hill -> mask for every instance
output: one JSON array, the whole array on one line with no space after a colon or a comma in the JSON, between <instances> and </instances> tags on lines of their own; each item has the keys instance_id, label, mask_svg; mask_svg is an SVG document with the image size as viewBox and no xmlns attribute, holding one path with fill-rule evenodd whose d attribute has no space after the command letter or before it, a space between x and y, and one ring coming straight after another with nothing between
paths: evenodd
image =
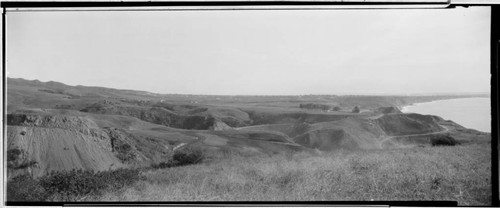
<instances>
[{"instance_id":1,"label":"hill","mask_svg":"<svg viewBox=\"0 0 500 208\"><path fill-rule=\"evenodd\" d=\"M450 98L455 96L427 96L419 97L397 96L215 96L189 95L165 95L139 91L114 89L99 87L71 86L56 82L44 82L8 78L7 83L7 129L9 178L27 172L38 178L52 171L82 169L99 171L120 168L146 167L169 160L173 153L189 147L198 147L206 153L237 152L246 155L270 155L280 153L307 152L396 148L441 145L452 145L489 140L489 134L467 129L451 121L446 121L437 116L401 113L397 107L411 102ZM340 106L339 110L333 110L313 107L323 105ZM309 108L300 108L300 103L321 103ZM360 107L360 113L350 112L355 105Z\"/></svg>"}]
</instances>

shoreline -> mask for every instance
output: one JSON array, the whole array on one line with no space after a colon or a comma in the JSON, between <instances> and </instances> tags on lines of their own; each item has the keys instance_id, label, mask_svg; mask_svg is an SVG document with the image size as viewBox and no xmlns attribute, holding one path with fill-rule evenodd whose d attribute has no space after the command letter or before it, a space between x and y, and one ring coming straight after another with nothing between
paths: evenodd
<instances>
[{"instance_id":1,"label":"shoreline","mask_svg":"<svg viewBox=\"0 0 500 208\"><path fill-rule=\"evenodd\" d=\"M473 129L479 131L487 133L491 133L491 127L486 127L486 122L487 116L485 111L486 99L490 100L489 98L481 97L476 97L472 98L460 98L454 99L436 100L428 102L417 103L413 103L409 105L401 106L400 111L405 114L410 113L426 114L439 116L447 120L451 120L469 129ZM434 105L431 103L436 103L444 100L444 103L441 103ZM422 105L426 105L429 104L428 108L427 106L419 107ZM448 103L445 102L449 100L454 100ZM476 110L469 110L473 108ZM491 119L491 113L490 115L489 119ZM449 106L450 108L445 107Z\"/></svg>"},{"instance_id":2,"label":"shoreline","mask_svg":"<svg viewBox=\"0 0 500 208\"><path fill-rule=\"evenodd\" d=\"M419 102L409 103L411 104L397 106L397 107L401 112L406 113L408 113L404 111L407 111L408 107L410 107L415 106L420 104L424 104L441 101L452 100L470 99L490 99L491 101L491 97L484 97L480 96L482 97L473 97L457 98L443 99L439 99L428 101Z\"/></svg>"}]
</instances>

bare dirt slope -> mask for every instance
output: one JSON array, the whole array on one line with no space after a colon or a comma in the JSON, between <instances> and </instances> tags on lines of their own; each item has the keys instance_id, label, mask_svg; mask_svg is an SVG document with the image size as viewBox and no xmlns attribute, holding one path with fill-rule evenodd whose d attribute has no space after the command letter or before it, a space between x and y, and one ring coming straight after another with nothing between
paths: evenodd
<instances>
[{"instance_id":1,"label":"bare dirt slope","mask_svg":"<svg viewBox=\"0 0 500 208\"><path fill-rule=\"evenodd\" d=\"M15 114L8 117L8 126L7 130L9 162L11 173L16 176L16 172L28 172L36 177L54 171L77 169L88 169L100 171L118 168L124 166L112 152L112 148L106 133L97 128L96 124L88 119L80 117L58 116L24 115Z\"/></svg>"}]
</instances>

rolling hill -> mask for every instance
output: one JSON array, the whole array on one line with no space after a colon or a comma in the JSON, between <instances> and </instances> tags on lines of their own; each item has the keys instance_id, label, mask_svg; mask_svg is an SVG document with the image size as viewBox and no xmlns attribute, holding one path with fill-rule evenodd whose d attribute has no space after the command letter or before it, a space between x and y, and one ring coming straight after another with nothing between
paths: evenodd
<instances>
[{"instance_id":1,"label":"rolling hill","mask_svg":"<svg viewBox=\"0 0 500 208\"><path fill-rule=\"evenodd\" d=\"M398 106L416 101L447 98L444 96L439 97L329 96L318 97L310 96L227 96L165 95L139 91L114 89L99 87L71 86L56 82L42 82L7 78L7 128L8 178L25 173L38 177L54 171L77 169L85 169L99 171L120 168L148 166L164 161L172 152L191 146L197 146L208 152L215 151L233 151L249 154L272 154L284 152L306 152L364 149L377 149L456 144L489 139L489 134L465 128L451 121L447 121L437 116L400 113ZM340 106L337 111L299 108L300 103L319 103ZM362 110L359 114L350 111L356 105Z\"/></svg>"}]
</instances>

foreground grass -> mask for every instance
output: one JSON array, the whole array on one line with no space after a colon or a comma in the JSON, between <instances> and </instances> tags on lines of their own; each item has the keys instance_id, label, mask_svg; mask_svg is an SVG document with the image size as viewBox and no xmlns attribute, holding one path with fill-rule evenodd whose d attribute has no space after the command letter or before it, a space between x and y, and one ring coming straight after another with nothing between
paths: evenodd
<instances>
[{"instance_id":1,"label":"foreground grass","mask_svg":"<svg viewBox=\"0 0 500 208\"><path fill-rule=\"evenodd\" d=\"M318 156L314 156L306 154L244 157L235 154L200 164L178 167L143 171L141 179L133 185L114 191L109 191L93 200L116 201L215 201L219 200L228 201L238 200L251 201L266 201L277 200L281 201L344 200L358 201L407 200L447 200L458 201L459 205L491 205L491 156L489 144L470 144L472 145L406 149L358 151L339 151Z\"/></svg>"}]
</instances>

